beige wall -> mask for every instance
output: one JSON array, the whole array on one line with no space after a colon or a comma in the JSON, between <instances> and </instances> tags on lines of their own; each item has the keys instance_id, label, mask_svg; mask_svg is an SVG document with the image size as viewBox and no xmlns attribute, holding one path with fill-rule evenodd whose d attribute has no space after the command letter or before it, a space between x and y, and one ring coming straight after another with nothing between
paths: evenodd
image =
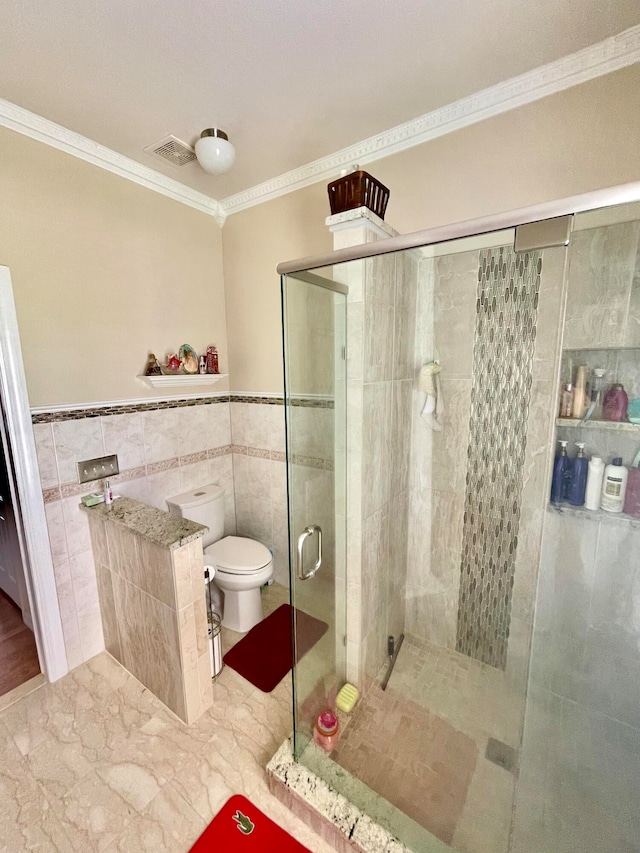
<instances>
[{"instance_id":1,"label":"beige wall","mask_svg":"<svg viewBox=\"0 0 640 853\"><path fill-rule=\"evenodd\" d=\"M0 262L11 270L31 406L142 398L155 395L134 377L143 371L149 349L160 356L186 342L201 351L210 342L219 345L221 369L227 373L226 330L220 228L211 217L59 151L4 129L0 129Z\"/></svg>"},{"instance_id":2,"label":"beige wall","mask_svg":"<svg viewBox=\"0 0 640 853\"><path fill-rule=\"evenodd\" d=\"M215 341L221 351L221 370L231 373L232 390L242 392L277 392L282 390L279 284L274 268L282 260L328 251L333 243L324 223L329 207L324 182L229 217L221 235L214 219L25 137L0 128L0 222L0 262L11 267L31 404L37 406L153 396L134 376L142 371L148 349L161 355L187 341L198 350ZM636 65L378 162L367 167L392 189L387 220L402 233L640 179L638 92L640 88L640 66ZM225 325L225 291L229 347L228 360ZM222 246L224 250L224 287L222 279Z\"/></svg>"},{"instance_id":3,"label":"beige wall","mask_svg":"<svg viewBox=\"0 0 640 853\"><path fill-rule=\"evenodd\" d=\"M280 295L280 285L275 266L282 260L332 249L332 237L324 223L330 209L325 184L318 184L249 209L228 219L223 228L224 266L229 337L229 354L231 390L238 392L282 392L283 384Z\"/></svg>"},{"instance_id":4,"label":"beige wall","mask_svg":"<svg viewBox=\"0 0 640 853\"><path fill-rule=\"evenodd\" d=\"M529 205L640 179L640 151L637 141L640 136L640 65L636 65L478 124L365 167L392 190L386 218L391 225L403 233ZM224 227L223 236L228 328L233 389L239 391L282 391L279 297L275 267L278 262L330 250L331 241L323 221L330 211L324 182L231 216Z\"/></svg>"}]
</instances>

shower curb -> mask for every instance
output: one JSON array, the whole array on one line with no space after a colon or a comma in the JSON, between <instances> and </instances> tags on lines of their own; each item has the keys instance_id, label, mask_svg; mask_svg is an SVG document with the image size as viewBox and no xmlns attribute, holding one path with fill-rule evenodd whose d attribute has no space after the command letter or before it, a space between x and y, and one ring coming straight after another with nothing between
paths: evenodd
<instances>
[{"instance_id":1,"label":"shower curb","mask_svg":"<svg viewBox=\"0 0 640 853\"><path fill-rule=\"evenodd\" d=\"M294 760L291 741L288 737L266 766L269 789L287 808L299 817L339 853L412 853L412 851L309 769Z\"/></svg>"}]
</instances>

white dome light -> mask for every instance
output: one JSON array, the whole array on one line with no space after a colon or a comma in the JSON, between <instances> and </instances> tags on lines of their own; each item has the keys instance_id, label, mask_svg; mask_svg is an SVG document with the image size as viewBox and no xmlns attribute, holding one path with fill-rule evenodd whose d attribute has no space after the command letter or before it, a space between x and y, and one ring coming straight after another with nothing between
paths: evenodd
<instances>
[{"instance_id":1,"label":"white dome light","mask_svg":"<svg viewBox=\"0 0 640 853\"><path fill-rule=\"evenodd\" d=\"M228 171L232 166L235 160L235 148L229 141L226 133L216 128L210 128L202 131L201 136L195 144L195 152L198 161L203 170L211 174L221 174Z\"/></svg>"}]
</instances>

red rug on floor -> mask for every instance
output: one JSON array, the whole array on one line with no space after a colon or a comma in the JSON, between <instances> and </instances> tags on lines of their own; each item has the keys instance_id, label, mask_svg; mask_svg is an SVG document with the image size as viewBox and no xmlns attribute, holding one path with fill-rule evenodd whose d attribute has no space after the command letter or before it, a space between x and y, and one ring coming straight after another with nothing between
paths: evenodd
<instances>
[{"instance_id":1,"label":"red rug on floor","mask_svg":"<svg viewBox=\"0 0 640 853\"><path fill-rule=\"evenodd\" d=\"M191 849L190 853L235 853L235 851L249 851L255 853L311 853L308 849L297 841L241 795L234 795L226 803Z\"/></svg>"},{"instance_id":2,"label":"red rug on floor","mask_svg":"<svg viewBox=\"0 0 640 853\"><path fill-rule=\"evenodd\" d=\"M224 662L265 693L271 692L290 670L293 664L292 636L291 631L291 605L284 604L248 632L224 657ZM326 623L311 616L300 610L296 610L296 636L297 660L301 659L325 633L328 627Z\"/></svg>"}]
</instances>

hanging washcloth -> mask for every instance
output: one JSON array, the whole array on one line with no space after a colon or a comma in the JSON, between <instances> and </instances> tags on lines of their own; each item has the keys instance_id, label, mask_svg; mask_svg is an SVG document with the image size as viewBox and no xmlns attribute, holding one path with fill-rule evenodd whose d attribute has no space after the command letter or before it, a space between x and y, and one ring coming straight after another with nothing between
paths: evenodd
<instances>
[{"instance_id":1,"label":"hanging washcloth","mask_svg":"<svg viewBox=\"0 0 640 853\"><path fill-rule=\"evenodd\" d=\"M425 402L422 410L421 415L432 430L437 431L442 431L442 420L444 413L444 403L442 397L440 385L439 374L441 370L440 364L436 361L432 361L422 366L419 377L419 389L426 394Z\"/></svg>"}]
</instances>

